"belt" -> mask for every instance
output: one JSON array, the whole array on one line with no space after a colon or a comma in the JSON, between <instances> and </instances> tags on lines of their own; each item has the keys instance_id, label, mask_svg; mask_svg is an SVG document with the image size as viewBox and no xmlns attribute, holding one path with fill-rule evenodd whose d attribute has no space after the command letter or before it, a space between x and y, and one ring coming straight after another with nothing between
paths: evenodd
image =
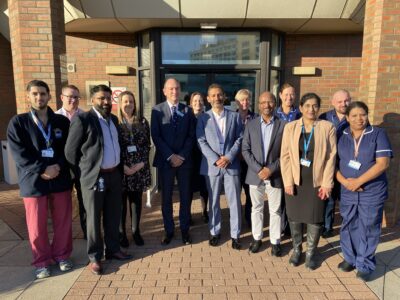
<instances>
[{"instance_id":1,"label":"belt","mask_svg":"<svg viewBox=\"0 0 400 300\"><path fill-rule=\"evenodd\" d=\"M101 167L100 172L103 173L110 173L115 171L116 169L117 171L117 167L111 167L113 168L102 169Z\"/></svg>"}]
</instances>

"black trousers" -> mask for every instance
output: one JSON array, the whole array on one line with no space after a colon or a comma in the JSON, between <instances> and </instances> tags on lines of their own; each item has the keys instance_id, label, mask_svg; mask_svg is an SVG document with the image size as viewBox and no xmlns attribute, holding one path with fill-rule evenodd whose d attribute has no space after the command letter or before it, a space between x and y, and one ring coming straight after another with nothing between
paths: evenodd
<instances>
[{"instance_id":1,"label":"black trousers","mask_svg":"<svg viewBox=\"0 0 400 300\"><path fill-rule=\"evenodd\" d=\"M103 216L104 243L106 248L106 252L111 254L120 251L119 240L119 227L121 215L121 210L122 180L120 172L116 168L113 172L105 173L100 172L99 177L104 178L104 191L95 190L83 187L82 188L83 202L86 210L87 218L87 251L90 262L99 261L102 259L104 250L103 239L101 233L101 220Z\"/></svg>"},{"instance_id":2,"label":"black trousers","mask_svg":"<svg viewBox=\"0 0 400 300\"><path fill-rule=\"evenodd\" d=\"M124 191L122 194L122 211L120 227L120 233L126 237L126 219L128 205L127 204L129 200L129 210L131 219L132 233L136 232L140 233L139 225L141 216L142 206L142 197L143 191Z\"/></svg>"},{"instance_id":3,"label":"black trousers","mask_svg":"<svg viewBox=\"0 0 400 300\"><path fill-rule=\"evenodd\" d=\"M80 183L79 179L74 179L74 186L76 191L79 208L79 215L81 228L85 239L87 238L86 218L86 211L83 202L82 192Z\"/></svg>"}]
</instances>

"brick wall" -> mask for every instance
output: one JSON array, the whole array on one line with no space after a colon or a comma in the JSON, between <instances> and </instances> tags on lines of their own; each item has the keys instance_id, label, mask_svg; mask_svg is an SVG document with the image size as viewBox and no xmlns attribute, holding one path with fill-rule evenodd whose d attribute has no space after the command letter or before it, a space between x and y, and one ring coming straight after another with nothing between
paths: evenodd
<instances>
[{"instance_id":1,"label":"brick wall","mask_svg":"<svg viewBox=\"0 0 400 300\"><path fill-rule=\"evenodd\" d=\"M16 108L15 95L13 73L12 63L11 48L10 42L2 35L0 33L0 56L1 60L0 67L0 86L1 104L4 109L0 109L0 140L6 140L6 131L8 123L12 116L16 114ZM2 155L0 155L0 179L3 178L3 170Z\"/></svg>"},{"instance_id":2,"label":"brick wall","mask_svg":"<svg viewBox=\"0 0 400 300\"><path fill-rule=\"evenodd\" d=\"M79 106L86 110L91 106L86 103L91 98L87 94L85 85L87 81L108 81L112 87L125 87L136 94L136 77L134 68L136 67L136 52L134 36L129 34L88 34L69 34L66 36L67 54L67 63L76 63L76 72L72 73L68 73L68 82L77 86L80 90L82 99ZM127 75L112 75L106 74L106 66L130 66L130 73Z\"/></svg>"},{"instance_id":3,"label":"brick wall","mask_svg":"<svg viewBox=\"0 0 400 300\"><path fill-rule=\"evenodd\" d=\"M337 89L344 88L349 90L353 99L357 99L359 90L359 84L361 63L362 43L362 34L356 35L286 35L285 72L285 81L294 85L299 99L301 95L307 92L316 92L322 99L322 112L331 109L330 102L330 98ZM292 75L292 67L299 66L305 67L310 66L317 68L317 74L312 76L298 76Z\"/></svg>"}]
</instances>

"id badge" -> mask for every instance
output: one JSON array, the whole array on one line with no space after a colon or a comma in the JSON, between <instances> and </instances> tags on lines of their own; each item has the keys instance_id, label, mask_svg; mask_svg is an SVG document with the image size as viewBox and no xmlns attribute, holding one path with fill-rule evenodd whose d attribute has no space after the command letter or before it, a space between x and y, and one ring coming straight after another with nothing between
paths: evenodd
<instances>
[{"instance_id":1,"label":"id badge","mask_svg":"<svg viewBox=\"0 0 400 300\"><path fill-rule=\"evenodd\" d=\"M184 115L182 112L178 111L177 110L177 115L181 117L185 116Z\"/></svg>"},{"instance_id":2,"label":"id badge","mask_svg":"<svg viewBox=\"0 0 400 300\"><path fill-rule=\"evenodd\" d=\"M349 167L355 170L359 170L361 166L361 163L355 160L350 160L348 164Z\"/></svg>"},{"instance_id":3,"label":"id badge","mask_svg":"<svg viewBox=\"0 0 400 300\"><path fill-rule=\"evenodd\" d=\"M301 165L306 167L310 167L311 163L311 161L307 159L303 159L303 157L300 161L300 163Z\"/></svg>"},{"instance_id":4,"label":"id badge","mask_svg":"<svg viewBox=\"0 0 400 300\"><path fill-rule=\"evenodd\" d=\"M42 150L42 157L53 158L54 156L54 150L51 148L47 148L49 149Z\"/></svg>"},{"instance_id":5,"label":"id badge","mask_svg":"<svg viewBox=\"0 0 400 300\"><path fill-rule=\"evenodd\" d=\"M132 146L128 146L127 149L128 153L132 153L137 151L137 147L134 145L130 145Z\"/></svg>"}]
</instances>

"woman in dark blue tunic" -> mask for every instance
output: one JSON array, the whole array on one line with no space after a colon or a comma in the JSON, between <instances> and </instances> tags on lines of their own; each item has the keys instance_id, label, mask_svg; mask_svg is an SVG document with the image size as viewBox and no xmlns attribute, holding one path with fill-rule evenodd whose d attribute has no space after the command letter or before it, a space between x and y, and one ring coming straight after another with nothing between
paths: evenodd
<instances>
[{"instance_id":1,"label":"woman in dark blue tunic","mask_svg":"<svg viewBox=\"0 0 400 300\"><path fill-rule=\"evenodd\" d=\"M340 212L343 218L340 235L340 242L344 259L338 266L341 271L348 272L357 269L357 277L365 281L369 280L369 275L376 269L375 252L378 244L381 231L384 201L388 198L388 183L385 171L388 167L393 153L387 135L383 129L370 125L368 119L368 106L361 101L351 102L346 111L346 117L350 125L343 133L338 143L339 170L337 172L337 178L341 185L341 193Z\"/></svg>"}]
</instances>

